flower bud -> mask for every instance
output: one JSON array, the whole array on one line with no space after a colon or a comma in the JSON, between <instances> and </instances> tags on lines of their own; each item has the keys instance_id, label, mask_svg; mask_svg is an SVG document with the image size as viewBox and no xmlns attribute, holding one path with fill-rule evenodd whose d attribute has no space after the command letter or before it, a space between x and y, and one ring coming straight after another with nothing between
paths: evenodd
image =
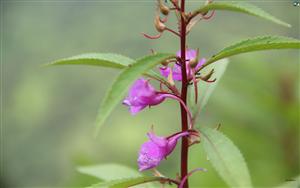
<instances>
[{"instance_id":1,"label":"flower bud","mask_svg":"<svg viewBox=\"0 0 300 188\"><path fill-rule=\"evenodd\" d=\"M156 30L161 33L162 32L165 30L166 26L160 21L160 17L157 15L155 18L154 22Z\"/></svg>"},{"instance_id":2,"label":"flower bud","mask_svg":"<svg viewBox=\"0 0 300 188\"><path fill-rule=\"evenodd\" d=\"M192 59L189 61L189 64L191 68L195 68L197 66L198 62L199 61L197 57Z\"/></svg>"},{"instance_id":3,"label":"flower bud","mask_svg":"<svg viewBox=\"0 0 300 188\"><path fill-rule=\"evenodd\" d=\"M168 15L170 10L169 7L168 7L162 3L162 0L159 0L158 4L159 2L159 8L161 13L166 16Z\"/></svg>"},{"instance_id":4,"label":"flower bud","mask_svg":"<svg viewBox=\"0 0 300 188\"><path fill-rule=\"evenodd\" d=\"M189 146L200 143L200 132L195 130L192 132L191 132L188 138L188 140Z\"/></svg>"},{"instance_id":5,"label":"flower bud","mask_svg":"<svg viewBox=\"0 0 300 188\"><path fill-rule=\"evenodd\" d=\"M168 82L173 86L176 84L174 82L172 70L170 70L170 72L167 79L168 79Z\"/></svg>"},{"instance_id":6,"label":"flower bud","mask_svg":"<svg viewBox=\"0 0 300 188\"><path fill-rule=\"evenodd\" d=\"M198 56L199 58L199 49L197 49L196 56L189 61L189 65L191 68L195 68L198 64L199 60Z\"/></svg>"},{"instance_id":7,"label":"flower bud","mask_svg":"<svg viewBox=\"0 0 300 188\"><path fill-rule=\"evenodd\" d=\"M173 67L167 66L161 67L160 70L161 75L165 77L166 79L169 75L171 70L172 70L173 78L173 80L180 81L182 81L181 65L178 64L181 62L176 62ZM188 79L192 79L194 73L195 72L191 70L193 69L196 71L200 70L198 69L207 61L203 58L198 61L196 66L194 67L196 68L191 68L190 63L190 62L186 64L187 75ZM188 49L186 51L186 59L188 59L193 62L197 55L197 51L196 50ZM181 51L178 51L176 55L177 57L181 57Z\"/></svg>"},{"instance_id":8,"label":"flower bud","mask_svg":"<svg viewBox=\"0 0 300 188\"><path fill-rule=\"evenodd\" d=\"M167 65L171 62L168 60L167 60L163 62L162 61L161 65L165 66L169 66Z\"/></svg>"},{"instance_id":9,"label":"flower bud","mask_svg":"<svg viewBox=\"0 0 300 188\"><path fill-rule=\"evenodd\" d=\"M212 69L208 74L200 78L204 81L208 81L210 79L214 72L214 69Z\"/></svg>"}]
</instances>

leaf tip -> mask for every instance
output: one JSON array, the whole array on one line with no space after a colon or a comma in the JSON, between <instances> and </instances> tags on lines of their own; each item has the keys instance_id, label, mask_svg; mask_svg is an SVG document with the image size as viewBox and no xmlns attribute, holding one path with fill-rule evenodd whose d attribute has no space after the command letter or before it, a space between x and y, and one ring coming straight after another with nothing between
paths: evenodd
<instances>
[{"instance_id":1,"label":"leaf tip","mask_svg":"<svg viewBox=\"0 0 300 188\"><path fill-rule=\"evenodd\" d=\"M285 27L291 28L292 26L292 25L286 22L280 21L280 25L284 26Z\"/></svg>"},{"instance_id":2,"label":"leaf tip","mask_svg":"<svg viewBox=\"0 0 300 188\"><path fill-rule=\"evenodd\" d=\"M38 66L41 68L48 67L52 65L54 63L45 63Z\"/></svg>"},{"instance_id":3,"label":"leaf tip","mask_svg":"<svg viewBox=\"0 0 300 188\"><path fill-rule=\"evenodd\" d=\"M100 128L100 127L96 122L93 135L93 136L95 140L98 136Z\"/></svg>"}]
</instances>

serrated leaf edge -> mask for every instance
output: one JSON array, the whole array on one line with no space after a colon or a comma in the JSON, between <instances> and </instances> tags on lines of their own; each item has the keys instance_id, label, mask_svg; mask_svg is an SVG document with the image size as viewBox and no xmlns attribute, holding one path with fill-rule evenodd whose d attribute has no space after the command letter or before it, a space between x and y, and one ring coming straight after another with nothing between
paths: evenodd
<instances>
[{"instance_id":1,"label":"serrated leaf edge","mask_svg":"<svg viewBox=\"0 0 300 188\"><path fill-rule=\"evenodd\" d=\"M235 179L230 172L230 171L225 163L222 158L220 153L218 151L215 145L211 140L211 139L207 134L202 131L201 130L201 135L203 135L206 139L213 147L213 148L221 160L223 165L228 173L229 174L230 174L231 179L233 180ZM237 148L235 144L224 134L222 132L218 131L218 133L224 137L227 141ZM215 169L218 173L221 178L223 178L223 177L220 173L216 165L210 161L210 162L214 167ZM243 162L247 165L247 164L242 153L238 150L237 150L239 154L240 155ZM211 131L216 131L218 130L214 130L210 128L205 127L207 128L205 129L211 129ZM224 181L228 184L227 180L224 179ZM251 180L250 178L250 182L251 184Z\"/></svg>"},{"instance_id":2,"label":"serrated leaf edge","mask_svg":"<svg viewBox=\"0 0 300 188\"><path fill-rule=\"evenodd\" d=\"M246 13L246 14L254 16L259 17L277 24L288 27L291 27L291 25L279 19L267 12L262 9L261 8L249 3L245 2L239 2L229 1L229 3L223 2L214 2L203 6L198 9L198 12L202 12L212 10L224 10L226 11L228 9L218 9L210 8L208 7L212 7L215 5L225 5L223 6L236 5L231 7L236 9L238 9L234 11L239 12ZM254 12L250 11L246 8L242 6L242 5L257 9L257 11L258 11L263 14L266 14L266 17L262 16L261 15ZM207 9L209 10L206 10Z\"/></svg>"},{"instance_id":3,"label":"serrated leaf edge","mask_svg":"<svg viewBox=\"0 0 300 188\"><path fill-rule=\"evenodd\" d=\"M206 66L219 60L224 58L228 58L229 57L216 58L227 50L230 51L230 48L232 48L248 41L262 39L269 37L272 38L278 38L276 37L283 39L290 40L292 40L284 43L288 44L295 43L295 44L299 44L299 47L297 48L300 48L300 41L297 39L289 37L278 36L274 35L276 36L265 35L267 36L262 36L246 39L243 40L226 47L225 47L217 53L210 57L207 62ZM237 48L234 48L234 50L240 50L238 49L248 48L246 47L251 46L251 44L245 46ZM281 42L272 42L269 44L281 44ZM252 50L255 51L262 51L260 50ZM264 45L262 44L256 44L259 45ZM276 49L275 47L274 49ZM267 48L266 50L268 50ZM249 52L251 52L250 50Z\"/></svg>"}]
</instances>

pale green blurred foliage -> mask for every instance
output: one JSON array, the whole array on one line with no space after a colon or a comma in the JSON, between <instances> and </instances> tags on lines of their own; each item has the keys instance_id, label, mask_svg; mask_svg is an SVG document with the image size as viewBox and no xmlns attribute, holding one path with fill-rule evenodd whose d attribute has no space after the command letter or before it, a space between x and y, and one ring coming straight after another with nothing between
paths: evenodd
<instances>
[{"instance_id":1,"label":"pale green blurred foliage","mask_svg":"<svg viewBox=\"0 0 300 188\"><path fill-rule=\"evenodd\" d=\"M154 1L143 1L136 3L132 1L78 2L74 1L38 2L4 1L3 24L3 90L4 170L4 176L1 180L1 185L14 187L69 186L88 185L98 180L76 173L76 166L110 162L121 163L137 168L136 161L138 148L147 139L145 134L153 124L158 135L166 135L180 129L179 106L173 101L168 101L157 107L145 110L136 116L131 116L125 107L120 104L100 132L98 138L93 139L94 122L101 99L119 71L94 67L70 66L45 68L40 65L57 59L87 52L115 52L135 58L148 54L150 49L167 52L177 52L180 43L172 35L165 33L161 40L153 41L145 39L139 33L156 34L152 25L155 7ZM249 167L254 186L274 186L300 173L299 172L299 51L293 50L258 52L238 56L230 59L230 65L200 118L200 125L216 126L218 122L222 124L221 131L234 141L244 155ZM293 28L284 28L254 17L219 11L210 22L200 22L189 36L189 47L195 48L199 47L201 56L207 57L233 42L253 36L272 34L299 38L299 8L292 6L292 1L263 1L255 4L290 24ZM208 173L198 173L191 177L191 185L218 186L225 186L207 160L201 145L194 145L190 153L190 168L203 167L208 169ZM179 166L179 148L158 168L167 175L175 177ZM194 1L188 7L194 7L200 2Z\"/></svg>"}]
</instances>

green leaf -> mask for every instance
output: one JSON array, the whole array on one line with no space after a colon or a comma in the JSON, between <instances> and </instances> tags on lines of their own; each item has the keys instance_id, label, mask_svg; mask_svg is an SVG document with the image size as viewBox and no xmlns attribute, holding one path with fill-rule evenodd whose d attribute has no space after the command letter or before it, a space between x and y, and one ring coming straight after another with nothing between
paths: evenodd
<instances>
[{"instance_id":1,"label":"green leaf","mask_svg":"<svg viewBox=\"0 0 300 188\"><path fill-rule=\"evenodd\" d=\"M207 155L210 161L216 170L226 183L231 187L251 187L251 181L247 166L245 161L242 155L237 147L233 144L231 140L218 131L213 129L201 126L200 131L202 136L201 138Z\"/></svg>"},{"instance_id":2,"label":"green leaf","mask_svg":"<svg viewBox=\"0 0 300 188\"><path fill-rule=\"evenodd\" d=\"M104 98L99 110L98 116L96 120L97 129L96 134L101 126L112 111L115 106L120 102L128 91L128 90L133 82L137 79L144 73L151 69L157 65L165 61L174 57L176 57L172 54L168 54L158 53L156 54L147 56L138 60L129 67L124 70L117 78L114 82Z\"/></svg>"},{"instance_id":3,"label":"green leaf","mask_svg":"<svg viewBox=\"0 0 300 188\"><path fill-rule=\"evenodd\" d=\"M85 54L79 55L59 60L46 65L88 65L105 67L121 69L126 67L131 64L134 63L134 60L124 56L116 54L108 53L88 53L90 54Z\"/></svg>"},{"instance_id":4,"label":"green leaf","mask_svg":"<svg viewBox=\"0 0 300 188\"><path fill-rule=\"evenodd\" d=\"M261 9L251 4L244 2L236 2L230 1L232 2L213 2L206 5L195 11L198 13L205 13L212 10L218 10L233 11L243 13L250 15L256 16L267 20L283 26L290 27L291 27L290 24L284 22L280 20Z\"/></svg>"},{"instance_id":5,"label":"green leaf","mask_svg":"<svg viewBox=\"0 0 300 188\"><path fill-rule=\"evenodd\" d=\"M278 36L261 36L263 37L258 37L245 40L242 41L225 48L210 58L203 67L204 67L218 60L235 55L248 52L255 51L265 50L278 49L286 49L293 48L295 49L300 48L300 40L286 37Z\"/></svg>"},{"instance_id":6,"label":"green leaf","mask_svg":"<svg viewBox=\"0 0 300 188\"><path fill-rule=\"evenodd\" d=\"M80 173L96 177L103 180L108 181L125 178L140 177L142 176L138 171L123 165L117 164L100 164L102 165L97 165L78 167L77 169Z\"/></svg>"},{"instance_id":7,"label":"green leaf","mask_svg":"<svg viewBox=\"0 0 300 188\"><path fill-rule=\"evenodd\" d=\"M158 177L139 177L135 178L131 178L115 180L107 182L101 182L101 183L90 186L92 188L126 188L137 185L149 182L164 180L166 178Z\"/></svg>"},{"instance_id":8,"label":"green leaf","mask_svg":"<svg viewBox=\"0 0 300 188\"><path fill-rule=\"evenodd\" d=\"M300 186L300 176L298 176L296 177L291 179L287 181L283 184L277 187L278 188L299 188Z\"/></svg>"},{"instance_id":9,"label":"green leaf","mask_svg":"<svg viewBox=\"0 0 300 188\"><path fill-rule=\"evenodd\" d=\"M210 70L214 69L214 72L212 76L211 80L216 78L216 82L208 83L203 81L199 81L198 84L198 102L196 105L195 100L195 94L194 85L191 85L188 91L188 103L192 113L195 122L199 114L206 104L207 104L208 100L219 82L227 67L228 61L228 59L221 59L223 60L219 60L219 63L213 64L207 67L201 71L201 75L205 75L209 73L211 71Z\"/></svg>"},{"instance_id":10,"label":"green leaf","mask_svg":"<svg viewBox=\"0 0 300 188\"><path fill-rule=\"evenodd\" d=\"M82 65L95 66L112 68L119 69L123 69L128 67L136 61L128 57L117 54L107 53L87 53L89 54L84 54L62 59L46 64L46 66L59 65ZM153 78L165 82L166 84L168 83L165 78L158 74L152 70L151 70L144 74L144 76Z\"/></svg>"},{"instance_id":11,"label":"green leaf","mask_svg":"<svg viewBox=\"0 0 300 188\"><path fill-rule=\"evenodd\" d=\"M122 183L124 181L130 180L138 178L145 178L140 172L136 170L126 166L118 164L102 164L98 165L86 166L78 167L77 169L80 173L98 178L105 181L94 186L103 187L112 186L116 184ZM154 183L148 183L144 185L134 186L137 188L152 188L156 186L152 184Z\"/></svg>"},{"instance_id":12,"label":"green leaf","mask_svg":"<svg viewBox=\"0 0 300 188\"><path fill-rule=\"evenodd\" d=\"M154 78L158 80L163 80L167 82L167 79L166 81L165 77L162 76L153 70L149 70L146 74L145 72L145 76L148 76Z\"/></svg>"}]
</instances>

